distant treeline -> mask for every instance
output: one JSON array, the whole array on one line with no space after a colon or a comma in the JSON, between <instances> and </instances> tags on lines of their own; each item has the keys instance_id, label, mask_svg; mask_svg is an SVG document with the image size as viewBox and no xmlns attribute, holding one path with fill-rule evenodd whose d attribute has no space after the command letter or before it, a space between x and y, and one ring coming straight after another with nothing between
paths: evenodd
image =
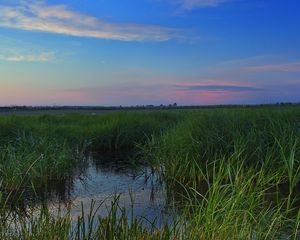
<instances>
[{"instance_id":1,"label":"distant treeline","mask_svg":"<svg viewBox=\"0 0 300 240\"><path fill-rule=\"evenodd\" d=\"M167 105L147 105L125 106L69 106L4 106L0 107L0 112L19 111L38 111L61 110L116 110L131 110L154 109L192 109L215 108L228 108L253 107L276 106L299 106L300 102L298 103L284 102L277 102L279 103L265 104L242 104L220 105L180 105L180 106L175 103Z\"/></svg>"}]
</instances>

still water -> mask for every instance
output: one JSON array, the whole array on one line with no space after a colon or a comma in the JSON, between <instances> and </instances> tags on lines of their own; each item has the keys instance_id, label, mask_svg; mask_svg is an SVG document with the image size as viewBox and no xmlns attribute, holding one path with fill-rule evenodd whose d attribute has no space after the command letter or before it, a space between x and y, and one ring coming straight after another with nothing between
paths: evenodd
<instances>
[{"instance_id":1,"label":"still water","mask_svg":"<svg viewBox=\"0 0 300 240\"><path fill-rule=\"evenodd\" d=\"M132 209L134 217L142 218L145 225L151 224L155 222L155 226L159 227L167 221L170 222L173 218L173 208L169 206L166 195L165 186L158 173L146 166L140 167L135 167L123 164L122 158L128 156L121 154L115 154L95 155L91 154L83 166L79 168L72 178L67 181L59 183L54 183L48 187L49 189L42 196L44 197L35 198L36 214L38 213L41 202L46 203L51 213L56 214L60 208L60 214L64 214L69 210L74 221L81 215L83 209L85 213L89 213L92 199L95 203L95 207L100 206L96 214L104 217L108 214L108 210L116 197L119 196L119 206L125 208L128 213L128 220L131 220Z\"/></svg>"}]
</instances>

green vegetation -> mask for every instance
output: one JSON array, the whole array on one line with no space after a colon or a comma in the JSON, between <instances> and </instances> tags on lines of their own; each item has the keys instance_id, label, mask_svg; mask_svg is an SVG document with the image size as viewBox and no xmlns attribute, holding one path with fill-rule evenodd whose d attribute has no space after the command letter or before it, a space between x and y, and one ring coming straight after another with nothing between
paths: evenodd
<instances>
[{"instance_id":1,"label":"green vegetation","mask_svg":"<svg viewBox=\"0 0 300 240\"><path fill-rule=\"evenodd\" d=\"M84 153L88 151L95 151L99 152L112 151L118 151L124 149L132 149L137 142L141 143L147 140L147 136L157 133L173 125L182 118L178 113L149 112L143 113L133 112L131 113L120 113L98 116L73 115L59 116L51 116L47 115L37 116L9 116L0 118L0 173L2 188L15 191L21 190L26 186L30 186L36 188L44 187L49 181L68 178L72 175L75 167L80 165L79 163L84 161Z\"/></svg>"},{"instance_id":2,"label":"green vegetation","mask_svg":"<svg viewBox=\"0 0 300 240\"><path fill-rule=\"evenodd\" d=\"M94 201L91 201L90 210L86 215L83 211L81 216L74 223L71 219L70 215L61 216L59 215L55 217L51 216L47 209L43 209L38 217L27 219L18 219L7 224L7 221L2 221L0 228L0 239L17 240L22 239L26 240L39 239L55 239L64 240L71 239L82 240L105 239L149 239L156 240L173 238L176 234L176 227L169 228L167 224L161 229L154 228L154 225L146 227L141 218L137 218L135 217L128 221L128 212L119 205L119 196L116 196L112 203L112 207L108 210L108 214L106 217L96 216L97 207Z\"/></svg>"},{"instance_id":3,"label":"green vegetation","mask_svg":"<svg viewBox=\"0 0 300 240\"><path fill-rule=\"evenodd\" d=\"M42 211L40 216L22 225L22 218L17 220L20 227L15 231L11 231L6 221L2 220L1 235L3 239L66 239L70 237L80 239L283 239L300 239L300 141L300 108L296 106L279 107L206 109L190 111L177 111L128 112L96 116L71 115L61 116L18 116L0 118L0 172L2 193L12 193L17 187L20 191L26 186L35 187L39 184L43 186L53 178L60 179L71 174L76 162L83 161L85 152L93 150L99 152L136 149L143 160L160 171L166 184L171 201L175 201L179 219L170 226L166 224L160 229L144 228L142 220L135 218L129 222L125 210L119 207L117 199L110 210L108 217L102 218L94 215L92 210L87 221L81 217L74 226L68 216L57 218L51 217L47 211ZM3 204L1 216L7 220L8 212ZM9 196L2 194L2 202L6 202Z\"/></svg>"},{"instance_id":4,"label":"green vegetation","mask_svg":"<svg viewBox=\"0 0 300 240\"><path fill-rule=\"evenodd\" d=\"M222 109L209 111L194 112L183 122L160 138L153 139L146 148L151 149L151 159L159 164L163 163L164 175L170 189L177 189L179 205L184 206L183 215L190 223L190 239L253 239L278 239L283 235L292 236L296 239L298 238L299 218L300 144L299 140L300 132L300 113L298 108L262 108L260 109Z\"/></svg>"}]
</instances>

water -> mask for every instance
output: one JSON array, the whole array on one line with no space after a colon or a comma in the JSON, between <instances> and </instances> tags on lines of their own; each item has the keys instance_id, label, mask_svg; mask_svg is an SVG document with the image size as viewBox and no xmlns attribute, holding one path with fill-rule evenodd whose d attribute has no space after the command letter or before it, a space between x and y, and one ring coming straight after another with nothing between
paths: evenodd
<instances>
[{"instance_id":1,"label":"water","mask_svg":"<svg viewBox=\"0 0 300 240\"><path fill-rule=\"evenodd\" d=\"M52 184L46 193L42 193L43 197L35 198L35 203L36 209L33 213L38 215L40 203L45 201L50 211L55 216L60 208L60 214L65 214L69 210L74 221L82 214L82 206L86 214L90 211L91 201L94 201L96 207L100 206L96 213L104 218L107 214L112 202L118 195L119 199L119 205L127 210L129 223L131 220L132 209L135 217L143 218L145 225L153 223L158 227L165 223L166 219L170 222L173 218L172 211L168 204L165 186L159 175L149 167L134 167L127 165L121 164L122 158L126 158L126 154L106 154L96 156L91 155L85 165L80 168L73 178L68 181Z\"/></svg>"}]
</instances>

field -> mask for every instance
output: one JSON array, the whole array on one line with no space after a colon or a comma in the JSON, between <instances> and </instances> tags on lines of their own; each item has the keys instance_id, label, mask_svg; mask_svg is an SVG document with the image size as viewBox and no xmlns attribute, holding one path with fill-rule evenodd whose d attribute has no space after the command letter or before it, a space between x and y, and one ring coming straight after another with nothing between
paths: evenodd
<instances>
[{"instance_id":1,"label":"field","mask_svg":"<svg viewBox=\"0 0 300 240\"><path fill-rule=\"evenodd\" d=\"M268 106L246 108L223 108L188 110L123 111L107 113L98 115L69 113L65 114L0 115L0 239L171 239L300 239L300 141L300 106ZM91 152L100 154L130 152L131 157L117 164L135 166L149 166L160 175L166 189L169 204L175 206L177 217L160 226L145 227L143 221L119 205L117 194L105 217L96 214L97 205L91 198L91 210L83 210L82 216L73 221L69 213L62 216L53 216L45 204L37 216L20 213L20 205L29 214L31 206L25 204L28 196L36 197L55 183L61 184L71 178L86 164L86 156Z\"/></svg>"}]
</instances>

